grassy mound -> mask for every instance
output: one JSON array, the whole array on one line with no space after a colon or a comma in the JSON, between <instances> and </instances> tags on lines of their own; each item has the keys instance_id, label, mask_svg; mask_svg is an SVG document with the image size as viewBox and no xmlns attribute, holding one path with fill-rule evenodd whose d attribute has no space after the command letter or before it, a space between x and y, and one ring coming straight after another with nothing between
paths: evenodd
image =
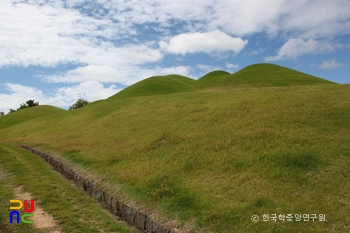
<instances>
[{"instance_id":1,"label":"grassy mound","mask_svg":"<svg viewBox=\"0 0 350 233\"><path fill-rule=\"evenodd\" d=\"M27 121L40 117L51 115L53 114L65 112L65 110L53 106L45 105L40 105L42 106L37 106L23 109L21 110L17 110L17 111L10 114L5 115L0 118L0 129L2 129L8 127Z\"/></svg>"},{"instance_id":2,"label":"grassy mound","mask_svg":"<svg viewBox=\"0 0 350 233\"><path fill-rule=\"evenodd\" d=\"M225 76L224 80L223 80L217 85L226 86L243 86L252 87L275 86L305 85L324 84L331 84L332 82L310 75L294 70L284 67L272 64L254 64L256 65L251 65L229 76Z\"/></svg>"},{"instance_id":3,"label":"grassy mound","mask_svg":"<svg viewBox=\"0 0 350 233\"><path fill-rule=\"evenodd\" d=\"M258 87L281 86L302 85L331 84L332 82L294 70L273 64L257 64L246 67L235 73L231 74L225 71L219 70L211 72L196 80L186 77L178 75L157 76L148 78L128 87L110 98L108 100L124 99L133 97L157 95L185 92L189 92L203 89L222 88Z\"/></svg>"},{"instance_id":4,"label":"grassy mound","mask_svg":"<svg viewBox=\"0 0 350 233\"><path fill-rule=\"evenodd\" d=\"M221 85L221 83L226 79L224 78L230 75L230 73L220 70L215 70L217 71L213 71L205 75L196 81L196 86L200 88L209 88L215 86Z\"/></svg>"},{"instance_id":5,"label":"grassy mound","mask_svg":"<svg viewBox=\"0 0 350 233\"><path fill-rule=\"evenodd\" d=\"M148 78L126 88L115 95L107 99L111 100L127 98L142 96L146 96L166 94L182 92L186 92L195 90L195 87L193 85L195 82L195 80L182 76L178 75L169 75L165 76L156 76Z\"/></svg>"}]
</instances>

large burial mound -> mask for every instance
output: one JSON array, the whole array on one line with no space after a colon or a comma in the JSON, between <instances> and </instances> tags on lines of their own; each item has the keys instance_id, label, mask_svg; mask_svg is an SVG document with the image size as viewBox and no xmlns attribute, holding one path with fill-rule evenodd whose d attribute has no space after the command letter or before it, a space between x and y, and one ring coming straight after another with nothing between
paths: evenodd
<instances>
[{"instance_id":1,"label":"large burial mound","mask_svg":"<svg viewBox=\"0 0 350 233\"><path fill-rule=\"evenodd\" d=\"M288 68L272 64L254 64L246 67L239 71L232 74L225 71L219 70L213 71L196 80L184 76L178 75L155 76L143 80L132 85L109 98L109 100L114 100L134 97L156 95L184 92L189 92L198 90L216 88L230 88L253 87L287 86L296 85L332 84L332 82Z\"/></svg>"}]
</instances>

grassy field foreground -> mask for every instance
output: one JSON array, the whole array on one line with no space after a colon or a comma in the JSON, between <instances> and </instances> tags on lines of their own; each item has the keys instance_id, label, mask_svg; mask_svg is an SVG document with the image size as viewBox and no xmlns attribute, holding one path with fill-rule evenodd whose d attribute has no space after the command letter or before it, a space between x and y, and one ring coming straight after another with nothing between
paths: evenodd
<instances>
[{"instance_id":1,"label":"grassy field foreground","mask_svg":"<svg viewBox=\"0 0 350 233\"><path fill-rule=\"evenodd\" d=\"M84 233L91 232L135 232L137 231L116 220L103 211L100 205L84 194L62 177L57 174L48 164L43 163L42 159L18 147L4 144L0 144L0 195L1 199L0 206L0 232L8 233L15 232L24 232L28 233L35 232L43 233L48 232L80 232ZM17 223L9 224L9 208L10 204L9 200L16 199L16 194L14 190L20 186L24 191L32 194L36 209L40 207L53 216L57 223L57 227L41 228L37 228L32 224ZM24 213L23 209L19 212Z\"/></svg>"},{"instance_id":2,"label":"grassy field foreground","mask_svg":"<svg viewBox=\"0 0 350 233\"><path fill-rule=\"evenodd\" d=\"M350 148L350 85L324 85L204 90L193 92L101 101L73 111L56 113L13 125L0 130L0 141L12 144L27 144L62 157L74 166L81 167L88 173L99 178L107 187L114 188L151 212L159 213L170 219L176 219L198 231L211 232L349 232ZM295 214L326 214L326 221L313 220L307 221L296 221ZM276 220L262 221L264 215L294 214L291 222ZM250 218L255 214L262 220L254 224ZM12 113L10 117L15 118L17 113ZM34 111L34 108L20 111Z\"/></svg>"}]
</instances>

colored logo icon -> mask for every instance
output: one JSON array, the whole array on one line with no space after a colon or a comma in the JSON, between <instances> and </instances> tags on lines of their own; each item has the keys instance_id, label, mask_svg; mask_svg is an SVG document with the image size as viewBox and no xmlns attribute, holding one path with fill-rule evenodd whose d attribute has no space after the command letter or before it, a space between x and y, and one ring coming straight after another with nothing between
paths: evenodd
<instances>
[{"instance_id":1,"label":"colored logo icon","mask_svg":"<svg viewBox=\"0 0 350 233\"><path fill-rule=\"evenodd\" d=\"M13 210L10 212L9 219L10 223L12 224L15 216L16 223L18 223L22 222L28 224L33 224L34 222L34 220L30 219L26 219L29 217L34 217L34 215L32 212L34 211L35 207L35 202L34 200L30 200L30 208L28 207L29 205L29 200L24 200L24 205L23 202L20 200L10 200L10 210ZM19 211L18 210L22 209L23 206L24 210L27 213L21 215Z\"/></svg>"}]
</instances>

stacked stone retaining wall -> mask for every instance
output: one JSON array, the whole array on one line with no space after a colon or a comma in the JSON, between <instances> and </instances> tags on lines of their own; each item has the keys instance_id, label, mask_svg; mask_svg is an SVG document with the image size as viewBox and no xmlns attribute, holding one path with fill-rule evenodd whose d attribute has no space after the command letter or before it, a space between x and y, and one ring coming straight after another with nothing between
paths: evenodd
<instances>
[{"instance_id":1,"label":"stacked stone retaining wall","mask_svg":"<svg viewBox=\"0 0 350 233\"><path fill-rule=\"evenodd\" d=\"M146 213L142 211L138 210L131 206L127 204L120 202L115 196L111 195L107 192L96 185L94 181L84 177L76 172L71 168L59 161L52 156L46 153L37 150L28 146L22 145L22 147L43 158L47 162L58 172L68 179L74 182L77 187L83 189L87 194L101 203L113 214L126 222L131 225L134 226L142 232L149 233L173 233L177 232L173 229L170 229L163 225L155 221Z\"/></svg>"}]
</instances>

